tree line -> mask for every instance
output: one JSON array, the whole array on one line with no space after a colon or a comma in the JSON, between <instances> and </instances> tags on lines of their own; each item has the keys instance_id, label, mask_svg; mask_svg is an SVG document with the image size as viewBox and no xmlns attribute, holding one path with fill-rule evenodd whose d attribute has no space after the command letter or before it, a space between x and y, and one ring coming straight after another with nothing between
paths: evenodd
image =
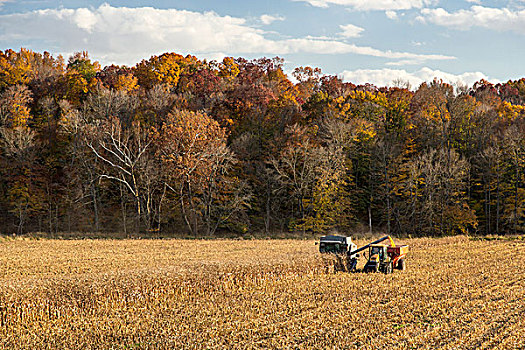
<instances>
[{"instance_id":1,"label":"tree line","mask_svg":"<svg viewBox=\"0 0 525 350\"><path fill-rule=\"evenodd\" d=\"M154 56L131 67L110 65L103 68L83 51L67 59L23 49L0 51L0 232L6 233L43 232L182 232L198 236L232 232L241 236L250 232L314 232L369 230L412 235L491 234L522 233L525 229L525 79L495 85L483 80L470 87L454 86L435 79L411 90L409 84L398 80L393 88L351 84L312 67L297 67L290 76L284 73L281 58L248 60L228 57L219 62L171 53Z\"/></svg>"}]
</instances>

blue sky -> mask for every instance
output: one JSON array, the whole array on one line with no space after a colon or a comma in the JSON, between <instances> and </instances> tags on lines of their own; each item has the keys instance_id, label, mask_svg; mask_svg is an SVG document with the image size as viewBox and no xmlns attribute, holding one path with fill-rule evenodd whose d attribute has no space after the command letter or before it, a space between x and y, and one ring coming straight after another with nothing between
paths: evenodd
<instances>
[{"instance_id":1,"label":"blue sky","mask_svg":"<svg viewBox=\"0 0 525 350\"><path fill-rule=\"evenodd\" d=\"M339 75L346 81L358 83L370 82L379 85L390 85L397 79L408 81L414 86L437 77L449 82L469 85L482 78L495 82L525 77L525 0L500 1L468 0L449 1L441 0L296 0L222 1L212 0L104 1L0 0L0 50L27 48L67 56L77 51L87 50L91 57L104 65L114 63L132 66L142 59L165 52L190 53L202 58L221 59L226 56L253 58L278 56L284 58L287 72L291 72L294 67L310 65L321 68L324 73Z\"/></svg>"}]
</instances>

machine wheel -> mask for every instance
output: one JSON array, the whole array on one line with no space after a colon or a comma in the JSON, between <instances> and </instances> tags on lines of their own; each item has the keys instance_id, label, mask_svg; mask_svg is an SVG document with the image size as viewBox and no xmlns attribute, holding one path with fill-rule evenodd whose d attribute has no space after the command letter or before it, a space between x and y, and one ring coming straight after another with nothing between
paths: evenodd
<instances>
[{"instance_id":1,"label":"machine wheel","mask_svg":"<svg viewBox=\"0 0 525 350\"><path fill-rule=\"evenodd\" d=\"M347 268L348 272L356 272L357 263L357 259L356 258L352 258L352 259L347 260Z\"/></svg>"},{"instance_id":2,"label":"machine wheel","mask_svg":"<svg viewBox=\"0 0 525 350\"><path fill-rule=\"evenodd\" d=\"M362 270L366 273L368 273L377 272L377 268L379 267L375 266L365 265L364 269Z\"/></svg>"},{"instance_id":3,"label":"machine wheel","mask_svg":"<svg viewBox=\"0 0 525 350\"><path fill-rule=\"evenodd\" d=\"M385 274L391 274L393 271L393 263L392 262L388 263L385 267Z\"/></svg>"},{"instance_id":4,"label":"machine wheel","mask_svg":"<svg viewBox=\"0 0 525 350\"><path fill-rule=\"evenodd\" d=\"M404 271L406 268L406 264L405 259L400 259L398 262L398 269Z\"/></svg>"}]
</instances>

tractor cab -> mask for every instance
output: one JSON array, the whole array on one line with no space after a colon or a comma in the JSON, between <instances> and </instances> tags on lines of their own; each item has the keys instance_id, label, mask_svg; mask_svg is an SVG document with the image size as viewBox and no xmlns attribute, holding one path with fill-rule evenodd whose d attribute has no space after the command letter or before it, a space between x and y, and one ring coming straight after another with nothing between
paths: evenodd
<instances>
[{"instance_id":1,"label":"tractor cab","mask_svg":"<svg viewBox=\"0 0 525 350\"><path fill-rule=\"evenodd\" d=\"M322 236L319 243L319 249L320 253L329 253L343 255L348 255L352 251L357 250L357 244L353 243L351 237L347 237L334 235Z\"/></svg>"},{"instance_id":2,"label":"tractor cab","mask_svg":"<svg viewBox=\"0 0 525 350\"><path fill-rule=\"evenodd\" d=\"M370 246L369 251L369 253L370 259L374 259L374 261L380 261L378 262L384 261L387 256L387 246L385 245L381 245L377 244L379 245L374 245Z\"/></svg>"},{"instance_id":3,"label":"tractor cab","mask_svg":"<svg viewBox=\"0 0 525 350\"><path fill-rule=\"evenodd\" d=\"M369 254L367 263L365 264L364 271L367 272L377 272L379 271L387 273L391 272L391 268L392 266L390 262L390 258L388 254L388 245L376 244L374 245L370 245L369 250Z\"/></svg>"}]
</instances>

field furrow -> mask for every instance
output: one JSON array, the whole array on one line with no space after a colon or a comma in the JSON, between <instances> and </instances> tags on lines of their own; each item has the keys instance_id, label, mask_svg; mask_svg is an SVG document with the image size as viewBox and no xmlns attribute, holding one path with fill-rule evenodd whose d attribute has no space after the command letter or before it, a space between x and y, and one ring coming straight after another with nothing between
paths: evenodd
<instances>
[{"instance_id":1,"label":"field furrow","mask_svg":"<svg viewBox=\"0 0 525 350\"><path fill-rule=\"evenodd\" d=\"M313 241L289 240L256 240L252 241L116 240L56 241L50 240L8 240L0 242L0 348L19 349L130 349L169 349L176 348L199 349L343 349L525 349L525 244L521 241L477 241L462 237L436 239L406 239L401 242L410 245L407 271L394 271L392 275L334 272L332 257L320 256Z\"/></svg>"}]
</instances>

